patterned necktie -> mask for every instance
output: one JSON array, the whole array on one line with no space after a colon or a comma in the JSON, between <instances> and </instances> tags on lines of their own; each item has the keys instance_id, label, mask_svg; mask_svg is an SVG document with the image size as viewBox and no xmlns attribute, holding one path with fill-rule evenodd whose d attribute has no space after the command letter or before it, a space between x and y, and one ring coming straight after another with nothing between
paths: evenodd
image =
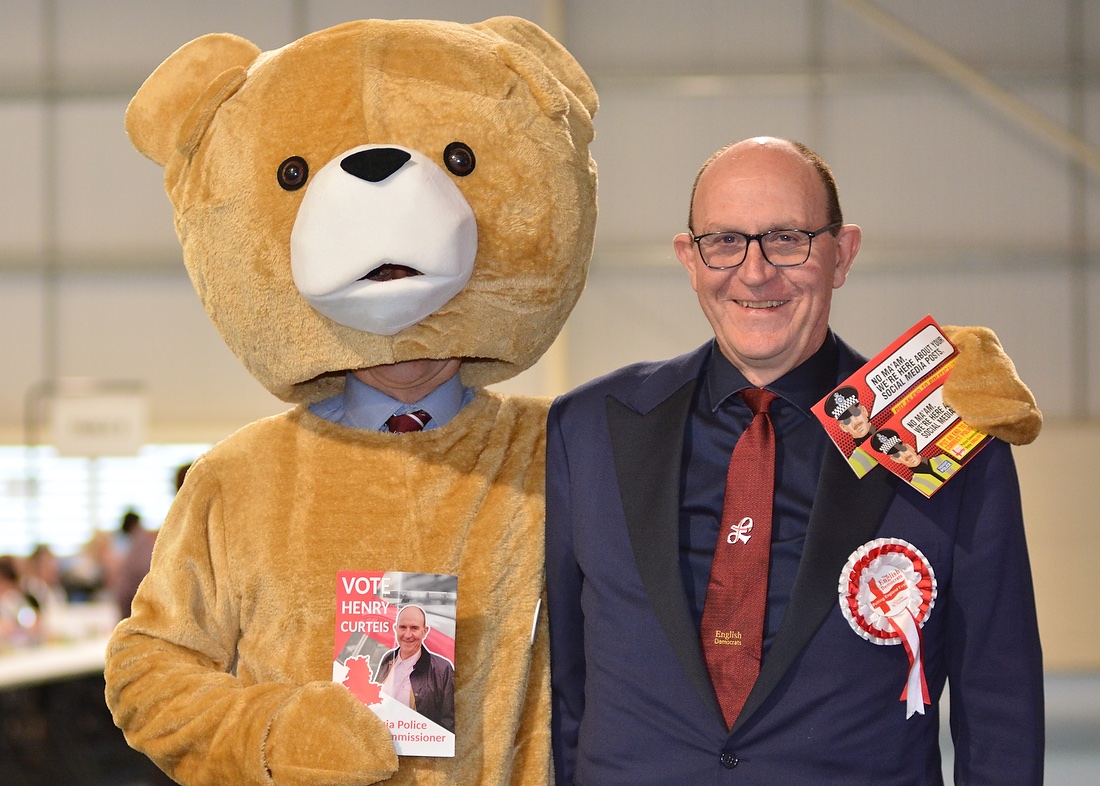
<instances>
[{"instance_id":1,"label":"patterned necktie","mask_svg":"<svg viewBox=\"0 0 1100 786\"><path fill-rule=\"evenodd\" d=\"M422 410L415 410L415 411L399 414L392 415L386 422L386 426L389 431L397 433L402 433L423 430L431 418L430 414Z\"/></svg>"},{"instance_id":2,"label":"patterned necktie","mask_svg":"<svg viewBox=\"0 0 1100 786\"><path fill-rule=\"evenodd\" d=\"M740 393L754 414L753 419L734 447L728 472L721 525L705 601L701 632L704 656L727 726L732 727L759 673L770 553L772 508L775 470L775 438L768 410L776 395L770 391L754 388Z\"/></svg>"}]
</instances>

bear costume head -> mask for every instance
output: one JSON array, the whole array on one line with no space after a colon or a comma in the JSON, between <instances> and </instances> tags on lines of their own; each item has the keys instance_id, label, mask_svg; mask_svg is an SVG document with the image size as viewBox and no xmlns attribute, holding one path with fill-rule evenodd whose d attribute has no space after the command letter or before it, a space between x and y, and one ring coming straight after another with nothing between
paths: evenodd
<instances>
[{"instance_id":1,"label":"bear costume head","mask_svg":"<svg viewBox=\"0 0 1100 786\"><path fill-rule=\"evenodd\" d=\"M595 228L596 173L588 151L598 99L590 81L570 54L537 26L519 18L499 17L472 26L444 22L363 20L323 30L268 53L234 34L208 34L180 48L148 78L127 109L126 130L139 151L163 166L187 269L206 310L233 352L268 390L284 401L313 403L340 391L346 370L416 359L462 358L462 380L470 388L502 381L531 366L553 342L583 288Z\"/></svg>"}]
</instances>

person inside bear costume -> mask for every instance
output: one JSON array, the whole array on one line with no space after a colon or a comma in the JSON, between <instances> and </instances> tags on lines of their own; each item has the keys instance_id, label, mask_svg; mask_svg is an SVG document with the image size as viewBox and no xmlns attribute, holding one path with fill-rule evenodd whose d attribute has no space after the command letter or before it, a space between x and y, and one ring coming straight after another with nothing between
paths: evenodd
<instances>
[{"instance_id":1,"label":"person inside bear costume","mask_svg":"<svg viewBox=\"0 0 1100 786\"><path fill-rule=\"evenodd\" d=\"M158 536L151 569L109 644L105 674L107 702L129 743L181 784L365 784L369 783L536 784L551 782L548 645L542 594L546 399L502 395L485 388L531 367L555 339L584 286L596 222L596 171L589 152L598 97L574 58L535 24L509 16L471 25L444 22L362 20L319 31L270 52L230 33L205 35L176 50L145 82L127 109L126 129L136 149L163 167L187 270L203 305L229 347L260 383L294 408L246 426L194 462ZM388 726L331 675L336 578L340 570L394 570L458 575L454 676L455 757L397 757ZM1007 434L1018 425L1019 382L1009 360L989 341L962 353L977 364L961 412ZM420 421L418 430L384 425L395 414Z\"/></svg>"},{"instance_id":2,"label":"person inside bear costume","mask_svg":"<svg viewBox=\"0 0 1100 786\"><path fill-rule=\"evenodd\" d=\"M138 150L163 167L187 269L203 304L229 346L264 387L296 408L245 427L196 460L162 528L150 573L110 644L106 671L108 703L130 742L183 784L366 784L392 777L393 783L536 784L550 780L547 636L542 598L544 401L485 390L531 366L552 343L583 288L594 234L596 174L588 151L598 99L585 72L559 44L531 22L503 16L472 25L425 21L357 21L317 32L269 53L234 35L208 34L181 47L147 79L127 110L127 132ZM458 575L459 586L455 643L455 757L396 757L388 726L332 677L335 575L341 570L389 570ZM432 407L424 430L392 434L384 425L389 416Z\"/></svg>"}]
</instances>

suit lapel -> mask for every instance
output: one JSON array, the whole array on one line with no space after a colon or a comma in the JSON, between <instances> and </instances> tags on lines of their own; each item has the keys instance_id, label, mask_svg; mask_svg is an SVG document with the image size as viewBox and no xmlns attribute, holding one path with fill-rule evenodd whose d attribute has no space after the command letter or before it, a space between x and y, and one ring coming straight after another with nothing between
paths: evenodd
<instances>
[{"instance_id":1,"label":"suit lapel","mask_svg":"<svg viewBox=\"0 0 1100 786\"><path fill-rule=\"evenodd\" d=\"M656 405L642 412L609 396L606 406L617 477L628 532L639 573L651 605L683 670L705 704L721 719L721 714L699 646L699 634L693 624L678 560L679 550L679 484L685 428L698 374L694 374Z\"/></svg>"},{"instance_id":2,"label":"suit lapel","mask_svg":"<svg viewBox=\"0 0 1100 786\"><path fill-rule=\"evenodd\" d=\"M762 664L761 672L731 732L736 732L761 705L779 682L838 601L837 590L840 572L851 553L871 538L878 529L895 490L894 476L883 470L873 471L861 479L856 477L839 452L830 448L825 453L799 567L786 614Z\"/></svg>"},{"instance_id":3,"label":"suit lapel","mask_svg":"<svg viewBox=\"0 0 1100 786\"><path fill-rule=\"evenodd\" d=\"M697 380L709 354L708 345L659 367L624 403L609 396L606 405L618 485L635 560L650 603L688 679L719 722L723 721L692 619L678 560L679 549L680 481L684 435ZM851 553L876 533L895 491L894 475L882 470L857 478L839 452L828 448L824 456L801 559L785 617L763 663L761 672L731 733L737 731L765 701L837 603L837 585L842 567ZM846 345L841 345L841 373L846 376L863 362Z\"/></svg>"}]
</instances>

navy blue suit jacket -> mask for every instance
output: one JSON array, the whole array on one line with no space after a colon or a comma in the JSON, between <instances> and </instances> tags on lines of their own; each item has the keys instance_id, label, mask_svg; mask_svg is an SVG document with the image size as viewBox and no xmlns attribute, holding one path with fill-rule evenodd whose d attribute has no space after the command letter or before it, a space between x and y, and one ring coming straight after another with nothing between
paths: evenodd
<instances>
[{"instance_id":1,"label":"navy blue suit jacket","mask_svg":"<svg viewBox=\"0 0 1100 786\"><path fill-rule=\"evenodd\" d=\"M692 398L711 344L669 361L632 365L557 399L548 419L547 492L547 581L551 632L554 754L558 783L588 786L698 784L940 784L938 700L948 680L957 784L1029 784L1041 782L1044 735L1041 655L1015 468L1008 445L995 440L929 500L880 467L858 480L838 451L827 450L789 606L744 708L731 731L726 728L708 676L678 564L679 485L684 433ZM938 599L922 630L924 663L933 705L908 719L900 697L910 665L904 647L876 645L858 637L840 611L838 584L843 567L854 550L875 538L900 538L916 546L930 562L938 581ZM837 384L866 361L841 341Z\"/></svg>"}]
</instances>

